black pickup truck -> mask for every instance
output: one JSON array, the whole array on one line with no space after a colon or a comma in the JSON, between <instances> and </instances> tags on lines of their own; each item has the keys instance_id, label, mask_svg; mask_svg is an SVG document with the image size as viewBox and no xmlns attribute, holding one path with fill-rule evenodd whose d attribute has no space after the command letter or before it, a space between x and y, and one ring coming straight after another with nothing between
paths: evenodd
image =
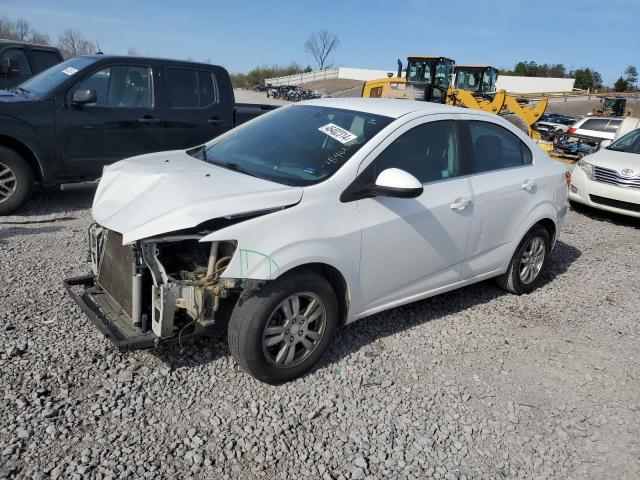
<instances>
[{"instance_id":1,"label":"black pickup truck","mask_svg":"<svg viewBox=\"0 0 640 480\"><path fill-rule=\"evenodd\" d=\"M223 67L206 64L153 58L95 55L76 57L54 66L10 91L0 91L0 215L8 214L27 200L35 184L45 186L68 185L92 181L100 177L104 166L124 158L157 151L183 149L199 145L234 127L275 107L263 105L236 104L229 74Z\"/></svg>"},{"instance_id":2,"label":"black pickup truck","mask_svg":"<svg viewBox=\"0 0 640 480\"><path fill-rule=\"evenodd\" d=\"M10 40L0 40L0 89L11 89L54 65L63 61L63 57L60 51L56 48L50 46Z\"/></svg>"}]
</instances>

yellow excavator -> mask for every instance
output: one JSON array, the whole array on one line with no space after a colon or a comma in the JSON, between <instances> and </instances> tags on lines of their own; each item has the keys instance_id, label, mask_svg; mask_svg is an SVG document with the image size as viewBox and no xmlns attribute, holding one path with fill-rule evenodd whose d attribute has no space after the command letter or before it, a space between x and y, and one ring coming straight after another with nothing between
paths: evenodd
<instances>
[{"instance_id":1,"label":"yellow excavator","mask_svg":"<svg viewBox=\"0 0 640 480\"><path fill-rule=\"evenodd\" d=\"M362 97L402 98L441 103L489 112L503 116L534 139L540 139L539 135L532 127L541 117L546 109L548 100L545 96L533 107L502 90L496 91L496 83L498 72L496 68L488 65L455 65L455 61L446 57L436 56L410 56L407 60L406 75L402 76L403 64L399 59L397 76L368 81L363 85Z\"/></svg>"}]
</instances>

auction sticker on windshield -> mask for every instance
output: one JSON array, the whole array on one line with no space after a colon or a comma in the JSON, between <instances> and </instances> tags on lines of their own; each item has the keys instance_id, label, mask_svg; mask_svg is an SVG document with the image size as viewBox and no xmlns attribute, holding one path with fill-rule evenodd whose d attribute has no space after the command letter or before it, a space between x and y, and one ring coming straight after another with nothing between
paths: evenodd
<instances>
[{"instance_id":1,"label":"auction sticker on windshield","mask_svg":"<svg viewBox=\"0 0 640 480\"><path fill-rule=\"evenodd\" d=\"M72 67L68 67L61 71L63 73L70 76L78 72L78 69Z\"/></svg>"},{"instance_id":2,"label":"auction sticker on windshield","mask_svg":"<svg viewBox=\"0 0 640 480\"><path fill-rule=\"evenodd\" d=\"M338 141L343 144L346 144L358 137L354 134L332 123L328 124L323 126L318 129L322 132Z\"/></svg>"}]
</instances>

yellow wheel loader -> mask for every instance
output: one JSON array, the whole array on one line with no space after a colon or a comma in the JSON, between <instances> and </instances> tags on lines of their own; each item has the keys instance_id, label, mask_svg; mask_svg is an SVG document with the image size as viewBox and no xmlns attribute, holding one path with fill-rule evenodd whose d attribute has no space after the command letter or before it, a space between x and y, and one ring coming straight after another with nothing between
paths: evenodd
<instances>
[{"instance_id":1,"label":"yellow wheel loader","mask_svg":"<svg viewBox=\"0 0 640 480\"><path fill-rule=\"evenodd\" d=\"M534 139L539 139L540 135L531 128L539 120L546 109L548 99L544 96L533 108L502 90L496 91L497 68L486 65L467 65L455 66L455 60L439 56L410 56L407 60L405 76L402 75L402 62L398 59L398 70L396 76L368 81L363 86L362 97L401 98L441 103L489 112L503 116Z\"/></svg>"}]
</instances>

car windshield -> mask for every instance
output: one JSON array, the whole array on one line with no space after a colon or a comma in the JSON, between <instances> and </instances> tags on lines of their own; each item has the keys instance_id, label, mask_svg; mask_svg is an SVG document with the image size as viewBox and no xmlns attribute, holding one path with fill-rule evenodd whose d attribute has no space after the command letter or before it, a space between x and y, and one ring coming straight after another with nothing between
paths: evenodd
<instances>
[{"instance_id":1,"label":"car windshield","mask_svg":"<svg viewBox=\"0 0 640 480\"><path fill-rule=\"evenodd\" d=\"M41 96L51 91L70 77L88 65L94 63L96 59L88 57L75 57L53 66L44 71L20 85L20 88L35 95Z\"/></svg>"},{"instance_id":2,"label":"car windshield","mask_svg":"<svg viewBox=\"0 0 640 480\"><path fill-rule=\"evenodd\" d=\"M620 151L620 152L640 154L640 128L627 134L615 141L606 148L609 150Z\"/></svg>"},{"instance_id":3,"label":"car windshield","mask_svg":"<svg viewBox=\"0 0 640 480\"><path fill-rule=\"evenodd\" d=\"M202 159L220 165L260 178L292 186L302 186L316 184L331 176L343 165L370 139L391 122L392 118L355 111L308 105L297 105L278 109L233 132L206 148Z\"/></svg>"}]
</instances>

